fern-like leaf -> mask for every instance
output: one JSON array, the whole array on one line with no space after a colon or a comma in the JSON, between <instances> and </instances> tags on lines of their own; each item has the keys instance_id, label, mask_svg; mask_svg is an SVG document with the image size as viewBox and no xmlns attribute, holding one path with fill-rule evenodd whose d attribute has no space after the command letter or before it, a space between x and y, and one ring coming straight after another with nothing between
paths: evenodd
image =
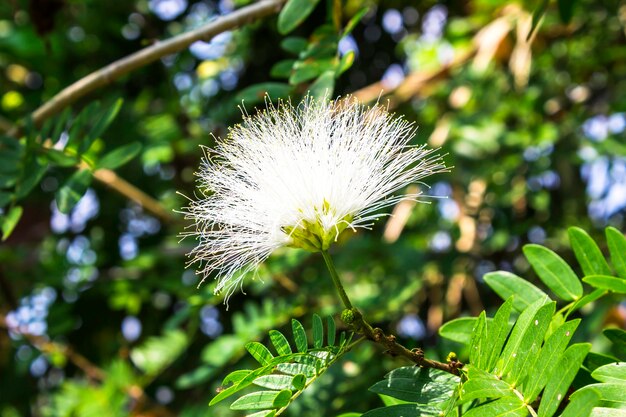
<instances>
[{"instance_id":1,"label":"fern-like leaf","mask_svg":"<svg viewBox=\"0 0 626 417\"><path fill-rule=\"evenodd\" d=\"M261 366L254 370L240 370L232 372L222 381L223 389L210 401L211 406L246 388L253 386L261 388L240 397L231 404L230 408L234 410L250 410L255 412L249 416L278 416L310 385L318 378L349 349L352 336L341 332L339 345L335 345L335 323L331 316L327 321L327 345L324 344L324 328L322 319L314 314L312 331L313 339L310 345L303 325L297 319L292 319L293 339L297 351L293 351L288 339L284 334L276 330L270 330L269 335L271 345L278 355L273 355L269 348L258 342L251 342L246 345L246 349Z\"/></svg>"}]
</instances>

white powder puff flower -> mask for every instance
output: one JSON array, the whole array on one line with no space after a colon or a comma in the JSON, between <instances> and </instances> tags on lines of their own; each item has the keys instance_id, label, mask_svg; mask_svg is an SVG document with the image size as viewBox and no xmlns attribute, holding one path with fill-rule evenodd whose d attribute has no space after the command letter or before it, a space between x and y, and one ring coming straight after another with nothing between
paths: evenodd
<instances>
[{"instance_id":1,"label":"white powder puff flower","mask_svg":"<svg viewBox=\"0 0 626 417\"><path fill-rule=\"evenodd\" d=\"M198 195L183 211L187 219L193 219L195 230L183 234L194 236L198 243L189 255L192 263L198 263L203 280L214 272L217 279L216 293L225 292L226 299L241 285L246 274L253 271L276 249L285 246L297 247L312 251L325 251L343 231L369 227L380 215L379 211L404 199L417 199L420 194L401 194L404 188L434 173L446 170L441 158L425 147L408 145L415 132L413 124L401 118L395 118L379 105L367 109L349 97L337 101L319 100L308 97L295 108L289 103L268 104L267 109L253 116L245 114L243 123L230 129L226 139L218 142L216 149L207 149L198 174Z\"/></svg>"}]
</instances>

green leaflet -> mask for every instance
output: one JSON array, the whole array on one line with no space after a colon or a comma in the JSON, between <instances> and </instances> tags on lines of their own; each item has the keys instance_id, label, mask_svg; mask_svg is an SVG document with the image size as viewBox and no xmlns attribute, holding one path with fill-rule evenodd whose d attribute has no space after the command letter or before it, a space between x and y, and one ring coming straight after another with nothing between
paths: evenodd
<instances>
[{"instance_id":1,"label":"green leaflet","mask_svg":"<svg viewBox=\"0 0 626 417\"><path fill-rule=\"evenodd\" d=\"M260 343L256 342L250 342L245 346L248 351L262 366L269 365L273 361L274 357L269 350L265 346Z\"/></svg>"},{"instance_id":2,"label":"green leaflet","mask_svg":"<svg viewBox=\"0 0 626 417\"><path fill-rule=\"evenodd\" d=\"M562 325L547 339L536 360L529 368L529 373L523 388L524 398L528 403L532 403L537 397L539 393L546 385L557 365L559 359L565 350L580 322L580 319L570 321Z\"/></svg>"},{"instance_id":3,"label":"green leaflet","mask_svg":"<svg viewBox=\"0 0 626 417\"><path fill-rule=\"evenodd\" d=\"M307 340L306 333L302 324L296 319L292 319L292 325L293 335L298 352L306 352L308 348L308 344Z\"/></svg>"},{"instance_id":4,"label":"green leaflet","mask_svg":"<svg viewBox=\"0 0 626 417\"><path fill-rule=\"evenodd\" d=\"M2 232L2 241L7 240L22 216L23 210L21 206L14 206L9 210L7 214L0 219L0 228Z\"/></svg>"},{"instance_id":5,"label":"green leaflet","mask_svg":"<svg viewBox=\"0 0 626 417\"><path fill-rule=\"evenodd\" d=\"M479 316L472 333L470 344L470 363L474 364L476 367L481 368L486 365L488 345L488 331L486 321L486 314L483 310Z\"/></svg>"},{"instance_id":6,"label":"green leaflet","mask_svg":"<svg viewBox=\"0 0 626 417\"><path fill-rule=\"evenodd\" d=\"M626 384L622 382L618 383L602 383L587 385L576 392L570 397L574 400L578 395L583 395L586 391L592 390L599 394L603 406L622 409L626 409L626 395L623 394L626 392Z\"/></svg>"},{"instance_id":7,"label":"green leaflet","mask_svg":"<svg viewBox=\"0 0 626 417\"><path fill-rule=\"evenodd\" d=\"M101 158L96 165L97 168L102 169L115 169L120 167L134 158L141 151L142 147L139 142L132 142L128 144L120 147L108 153Z\"/></svg>"},{"instance_id":8,"label":"green leaflet","mask_svg":"<svg viewBox=\"0 0 626 417\"><path fill-rule=\"evenodd\" d=\"M280 332L276 330L270 330L269 333L270 339L274 347L279 355L288 355L292 353L292 350L286 337Z\"/></svg>"},{"instance_id":9,"label":"green leaflet","mask_svg":"<svg viewBox=\"0 0 626 417\"><path fill-rule=\"evenodd\" d=\"M556 304L553 302L541 307L530 323L519 344L518 349L514 350L512 354L513 358L513 365L510 374L506 375L505 369L505 379L516 387L520 383L532 366L539 355L540 349L554 313Z\"/></svg>"},{"instance_id":10,"label":"green leaflet","mask_svg":"<svg viewBox=\"0 0 626 417\"><path fill-rule=\"evenodd\" d=\"M543 283L547 286L560 298L567 301L575 300L581 297L583 293L582 284L570 266L558 255L549 249L539 245L530 244L524 246L523 251L529 262Z\"/></svg>"},{"instance_id":11,"label":"green leaflet","mask_svg":"<svg viewBox=\"0 0 626 417\"><path fill-rule=\"evenodd\" d=\"M545 304L549 300L546 298L538 300L532 305L523 311L517 320L506 345L494 370L495 374L501 377L510 371L519 352L519 348L528 329L533 323L537 313Z\"/></svg>"},{"instance_id":12,"label":"green leaflet","mask_svg":"<svg viewBox=\"0 0 626 417\"><path fill-rule=\"evenodd\" d=\"M209 405L213 405L253 384L266 389L246 394L233 402L231 406L232 410L266 410L252 415L274 415L289 404L297 393L303 390L313 381L324 373L345 351L351 337L346 338L343 332L340 346L323 346L325 331L321 317L314 315L312 319L314 347L310 350L306 333L302 325L298 320L292 319L292 326L297 352L293 352L289 342L283 334L276 330L269 330L269 339L279 355L275 356L266 346L258 342L251 342L245 345L250 354L262 366L255 370L244 370L236 371L228 375L222 383L223 388L211 401ZM330 326L332 318L328 318L328 332L335 331L334 321ZM334 341L335 337L329 335L328 339Z\"/></svg>"},{"instance_id":13,"label":"green leaflet","mask_svg":"<svg viewBox=\"0 0 626 417\"><path fill-rule=\"evenodd\" d=\"M435 417L440 416L441 410L435 407L419 404L400 404L387 407L378 408L367 412L361 415L361 417Z\"/></svg>"},{"instance_id":14,"label":"green leaflet","mask_svg":"<svg viewBox=\"0 0 626 417\"><path fill-rule=\"evenodd\" d=\"M505 397L469 410L468 412L463 414L463 417L484 417L488 416L499 417L524 417L528 415L528 410L526 406L517 396L513 397Z\"/></svg>"},{"instance_id":15,"label":"green leaflet","mask_svg":"<svg viewBox=\"0 0 626 417\"><path fill-rule=\"evenodd\" d=\"M513 302L512 298L510 298L499 308L492 322L487 321L488 337L487 341L489 349L485 360L484 365L481 369L485 370L489 372L492 371L498 359L512 327L509 323L509 319Z\"/></svg>"},{"instance_id":16,"label":"green leaflet","mask_svg":"<svg viewBox=\"0 0 626 417\"><path fill-rule=\"evenodd\" d=\"M335 343L336 331L336 326L334 320L331 316L327 316L327 344L332 347Z\"/></svg>"},{"instance_id":17,"label":"green leaflet","mask_svg":"<svg viewBox=\"0 0 626 417\"><path fill-rule=\"evenodd\" d=\"M576 397L572 396L568 405L563 412L560 417L588 417L597 403L600 398L600 396L596 391L592 390L587 390L586 392L582 393Z\"/></svg>"},{"instance_id":18,"label":"green leaflet","mask_svg":"<svg viewBox=\"0 0 626 417\"><path fill-rule=\"evenodd\" d=\"M607 227L605 231L608 245L611 257L611 261L619 277L626 279L626 238L622 232L613 227Z\"/></svg>"},{"instance_id":19,"label":"green leaflet","mask_svg":"<svg viewBox=\"0 0 626 417\"><path fill-rule=\"evenodd\" d=\"M594 241L584 230L577 227L572 227L568 229L568 233L571 245L577 259L585 275L611 275L612 272L600 250L596 243Z\"/></svg>"},{"instance_id":20,"label":"green leaflet","mask_svg":"<svg viewBox=\"0 0 626 417\"><path fill-rule=\"evenodd\" d=\"M291 398L292 394L291 390L284 390L280 391L259 391L245 395L235 401L231 404L230 408L234 410L251 410L274 409L280 408L286 406Z\"/></svg>"},{"instance_id":21,"label":"green leaflet","mask_svg":"<svg viewBox=\"0 0 626 417\"><path fill-rule=\"evenodd\" d=\"M622 362L613 363L602 366L596 369L592 372L591 376L595 379L602 382L613 383L626 384L626 363Z\"/></svg>"},{"instance_id":22,"label":"green leaflet","mask_svg":"<svg viewBox=\"0 0 626 417\"><path fill-rule=\"evenodd\" d=\"M624 294L626 294L626 279L603 275L591 275L583 278L583 281L599 289Z\"/></svg>"},{"instance_id":23,"label":"green leaflet","mask_svg":"<svg viewBox=\"0 0 626 417\"><path fill-rule=\"evenodd\" d=\"M539 299L548 296L544 292L528 281L516 275L506 271L496 271L484 274L484 280L501 298L505 300L511 297L513 298L513 307L518 311L522 311Z\"/></svg>"},{"instance_id":24,"label":"green leaflet","mask_svg":"<svg viewBox=\"0 0 626 417\"><path fill-rule=\"evenodd\" d=\"M290 32L300 25L311 13L319 1L320 0L288 0L287 2L280 12L278 19L278 29L281 34L286 34Z\"/></svg>"},{"instance_id":25,"label":"green leaflet","mask_svg":"<svg viewBox=\"0 0 626 417\"><path fill-rule=\"evenodd\" d=\"M308 42L306 38L293 36L291 37L287 37L282 40L280 44L281 48L286 51L291 53L297 55L304 51L308 46Z\"/></svg>"},{"instance_id":26,"label":"green leaflet","mask_svg":"<svg viewBox=\"0 0 626 417\"><path fill-rule=\"evenodd\" d=\"M569 347L562 356L558 363L557 368L560 372L555 372L549 379L543 394L541 403L538 412L538 417L549 417L553 416L566 394L569 387L591 347L591 344L576 344Z\"/></svg>"},{"instance_id":27,"label":"green leaflet","mask_svg":"<svg viewBox=\"0 0 626 417\"><path fill-rule=\"evenodd\" d=\"M592 410L590 417L626 417L626 410L622 410L611 408L601 407L597 407Z\"/></svg>"},{"instance_id":28,"label":"green leaflet","mask_svg":"<svg viewBox=\"0 0 626 417\"><path fill-rule=\"evenodd\" d=\"M324 331L323 324L322 320L320 316L314 313L313 318L313 346L317 349L321 348L324 344Z\"/></svg>"},{"instance_id":29,"label":"green leaflet","mask_svg":"<svg viewBox=\"0 0 626 417\"><path fill-rule=\"evenodd\" d=\"M597 289L579 299L568 309L566 317L573 312L577 311L584 306L600 298L606 294L606 290Z\"/></svg>"},{"instance_id":30,"label":"green leaflet","mask_svg":"<svg viewBox=\"0 0 626 417\"><path fill-rule=\"evenodd\" d=\"M465 403L474 399L493 398L499 398L507 396L514 395L512 387L506 382L499 379L494 375L477 368L469 364L465 369L468 380L461 386L460 399L459 403Z\"/></svg>"},{"instance_id":31,"label":"green leaflet","mask_svg":"<svg viewBox=\"0 0 626 417\"><path fill-rule=\"evenodd\" d=\"M383 380L376 383L369 390L373 392L390 396L405 401L420 403L442 402L449 399L460 378L439 370L411 366L396 369L388 373Z\"/></svg>"},{"instance_id":32,"label":"green leaflet","mask_svg":"<svg viewBox=\"0 0 626 417\"><path fill-rule=\"evenodd\" d=\"M459 343L465 344L469 344L470 342L472 332L478 319L474 317L464 317L449 321L439 328L439 334L440 336Z\"/></svg>"},{"instance_id":33,"label":"green leaflet","mask_svg":"<svg viewBox=\"0 0 626 417\"><path fill-rule=\"evenodd\" d=\"M335 82L335 70L327 70L320 74L316 80L309 88L311 96L321 98L328 96L332 96L334 90Z\"/></svg>"},{"instance_id":34,"label":"green leaflet","mask_svg":"<svg viewBox=\"0 0 626 417\"><path fill-rule=\"evenodd\" d=\"M80 169L73 174L63 185L56 194L56 200L59 211L66 214L70 212L70 211L82 197L84 195L92 181L92 175L90 171L86 169Z\"/></svg>"}]
</instances>

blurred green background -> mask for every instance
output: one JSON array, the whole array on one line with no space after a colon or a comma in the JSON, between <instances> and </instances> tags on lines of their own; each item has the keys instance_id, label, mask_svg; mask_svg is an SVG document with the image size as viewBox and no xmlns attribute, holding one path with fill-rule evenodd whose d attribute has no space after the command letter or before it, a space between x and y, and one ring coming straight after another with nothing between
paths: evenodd
<instances>
[{"instance_id":1,"label":"blurred green background","mask_svg":"<svg viewBox=\"0 0 626 417\"><path fill-rule=\"evenodd\" d=\"M228 371L253 366L243 344L266 338L268 329L286 329L294 316L309 326L311 314L337 314L341 308L320 256L292 249L278 251L247 284L246 294L235 293L227 310L209 282L197 289L198 277L184 265L192 240L178 241L186 222L175 211L186 204L181 194L192 195L202 145L210 146L242 117L238 106L243 98L249 111L261 102L254 89L268 89L272 98L304 95L313 77L285 81L275 63L295 57L279 45L286 38L276 31L276 16L270 16L162 59L84 97L71 107L74 117L96 99L105 110L122 98L120 112L107 130L84 152L91 160L134 141L142 145L136 157L115 172L121 178L158 201L162 208L149 210L94 180L68 215L59 210L54 196L76 171L74 166L55 166L45 171L36 187L20 203L24 211L11 236L0 245L0 416L238 416L224 403L210 409L206 406ZM349 1L335 2L334 17L343 25L363 7L369 8L352 32L334 44L336 57L354 56L354 63L335 81L335 95L354 94L366 103L378 100L420 127L414 142L441 148L451 172L429 179L430 204L401 203L369 232L360 231L334 246L335 259L352 299L374 323L396 334L408 347L423 346L430 357L443 359L454 346L437 339L437 328L451 318L495 310L500 300L482 283L483 274L499 269L512 271L537 283L520 251L523 243L542 243L572 261L566 234L567 226L582 226L603 245L602 229L609 224L623 230L626 201L626 1L582 0L572 2L436 1ZM237 0L130 0L126 1L66 0L11 0L0 3L0 130L5 133L64 87L115 60L154 43L200 26L247 3ZM363 411L383 404L366 388L403 361L380 355L377 347L362 345L303 394L285 414L292 416L331 416L347 411ZM626 304L616 308L597 304L579 337L590 339L606 324L626 325ZM312 34L328 19L334 3L322 1L294 34L313 42ZM68 131L50 139L60 150L68 140ZM595 350L603 350L602 340L596 340Z\"/></svg>"}]
</instances>

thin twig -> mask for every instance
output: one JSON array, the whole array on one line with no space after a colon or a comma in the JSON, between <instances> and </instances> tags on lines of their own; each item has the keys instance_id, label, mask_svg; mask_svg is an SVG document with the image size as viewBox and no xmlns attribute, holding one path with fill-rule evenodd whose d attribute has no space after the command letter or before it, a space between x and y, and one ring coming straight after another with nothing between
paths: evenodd
<instances>
[{"instance_id":1,"label":"thin twig","mask_svg":"<svg viewBox=\"0 0 626 417\"><path fill-rule=\"evenodd\" d=\"M107 169L98 169L93 172L94 178L125 197L130 200L135 202L147 211L153 214L166 223L171 223L175 219L171 213L163 208L163 207L159 202L117 175L114 171Z\"/></svg>"},{"instance_id":2,"label":"thin twig","mask_svg":"<svg viewBox=\"0 0 626 417\"><path fill-rule=\"evenodd\" d=\"M459 371L465 364L455 360L445 363L425 358L423 350L419 348L412 349L410 350L398 342L395 336L385 334L382 329L373 327L368 323L360 312L353 308L354 321L349 324L357 333L361 334L368 339L385 347L385 353L394 356L401 356L406 358L421 367L438 369L455 375L459 375Z\"/></svg>"},{"instance_id":3,"label":"thin twig","mask_svg":"<svg viewBox=\"0 0 626 417\"><path fill-rule=\"evenodd\" d=\"M473 37L471 45L464 50L456 51L455 56L451 61L434 70L418 71L411 73L396 87L390 88L382 81L376 82L351 93L355 97L362 102L371 102L377 100L383 100L381 96L385 96L385 103L391 108L397 107L397 105L419 95L426 95L425 90L437 82L449 77L453 70L464 65L472 59L483 61L492 59L498 46L510 31L512 27L512 22L519 12L519 8L510 6L503 10L503 16L496 19L484 27Z\"/></svg>"},{"instance_id":4,"label":"thin twig","mask_svg":"<svg viewBox=\"0 0 626 417\"><path fill-rule=\"evenodd\" d=\"M335 286L346 309L341 313L341 320L355 332L376 343L385 347L385 353L394 356L403 356L421 367L438 369L455 375L459 375L459 370L465 365L457 360L452 360L446 363L425 358L422 350L418 348L410 350L396 341L396 336L385 334L382 329L373 327L364 317L360 311L353 306L343 287L331 257L327 251L321 251L332 278Z\"/></svg>"},{"instance_id":5,"label":"thin twig","mask_svg":"<svg viewBox=\"0 0 626 417\"><path fill-rule=\"evenodd\" d=\"M105 377L105 372L80 354L74 351L71 347L50 341L48 338L24 332L19 332L29 343L44 353L60 353L78 368L82 370L88 378L94 381L103 381ZM0 327L9 330L8 324L4 315L0 313Z\"/></svg>"}]
</instances>

